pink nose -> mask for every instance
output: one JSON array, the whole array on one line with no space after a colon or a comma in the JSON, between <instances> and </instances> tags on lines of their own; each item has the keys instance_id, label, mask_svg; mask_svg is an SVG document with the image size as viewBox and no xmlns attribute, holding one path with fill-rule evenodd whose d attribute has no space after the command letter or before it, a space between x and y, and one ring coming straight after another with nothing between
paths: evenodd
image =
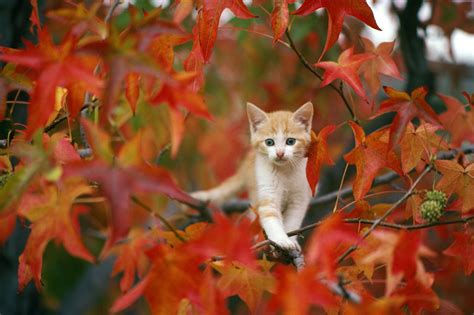
<instances>
[{"instance_id":1,"label":"pink nose","mask_svg":"<svg viewBox=\"0 0 474 315\"><path fill-rule=\"evenodd\" d=\"M279 150L276 154L279 159L282 159L284 156L284 152L280 151Z\"/></svg>"}]
</instances>

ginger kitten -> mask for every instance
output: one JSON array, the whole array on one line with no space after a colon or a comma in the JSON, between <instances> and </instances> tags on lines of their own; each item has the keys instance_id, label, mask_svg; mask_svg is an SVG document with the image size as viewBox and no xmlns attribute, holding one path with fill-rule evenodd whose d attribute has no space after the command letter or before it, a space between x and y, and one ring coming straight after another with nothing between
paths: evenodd
<instances>
[{"instance_id":1,"label":"ginger kitten","mask_svg":"<svg viewBox=\"0 0 474 315\"><path fill-rule=\"evenodd\" d=\"M221 185L209 190L195 192L191 194L195 199L221 203L244 188L248 190L251 203L257 210L259 217L260 223L268 238L286 250L301 250L295 237L289 238L286 233L300 227L311 197L311 190L306 178L307 151L311 140L310 136L313 112L313 104L309 102L301 106L296 112L282 111L267 113L251 103L247 103L247 112L250 126L251 142L251 149L236 174L224 181Z\"/></svg>"}]
</instances>

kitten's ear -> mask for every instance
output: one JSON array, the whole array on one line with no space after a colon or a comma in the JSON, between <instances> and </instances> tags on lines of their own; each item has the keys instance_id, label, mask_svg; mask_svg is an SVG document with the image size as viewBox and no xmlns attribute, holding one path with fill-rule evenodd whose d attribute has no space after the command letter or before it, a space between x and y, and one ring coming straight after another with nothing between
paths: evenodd
<instances>
[{"instance_id":1,"label":"kitten's ear","mask_svg":"<svg viewBox=\"0 0 474 315\"><path fill-rule=\"evenodd\" d=\"M267 120L268 118L267 114L262 110L255 105L251 103L247 102L247 112L249 121L251 128L252 131L255 132L260 124Z\"/></svg>"},{"instance_id":2,"label":"kitten's ear","mask_svg":"<svg viewBox=\"0 0 474 315\"><path fill-rule=\"evenodd\" d=\"M292 117L294 121L301 123L309 130L311 130L312 125L313 111L313 104L310 102L308 102L303 105L297 110L293 113Z\"/></svg>"}]
</instances>

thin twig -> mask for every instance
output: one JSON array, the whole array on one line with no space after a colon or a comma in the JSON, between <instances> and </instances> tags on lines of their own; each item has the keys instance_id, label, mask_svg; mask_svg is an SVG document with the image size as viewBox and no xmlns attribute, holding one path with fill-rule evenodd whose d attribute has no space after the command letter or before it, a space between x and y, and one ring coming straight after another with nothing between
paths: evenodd
<instances>
[{"instance_id":1,"label":"thin twig","mask_svg":"<svg viewBox=\"0 0 474 315\"><path fill-rule=\"evenodd\" d=\"M442 221L432 223L416 224L412 225L382 222L378 224L379 227L383 227L398 230L416 230L446 225L465 224L473 220L474 220L474 215L466 217L452 220ZM318 226L322 224L323 221L320 221L307 225L296 230L292 231L287 234L289 236L299 235ZM357 218L349 218L344 220L344 222L350 224L355 224L372 225L377 222L374 220L365 219ZM267 239L256 244L251 249L256 250L270 244L270 243Z\"/></svg>"},{"instance_id":2,"label":"thin twig","mask_svg":"<svg viewBox=\"0 0 474 315\"><path fill-rule=\"evenodd\" d=\"M175 227L165 218L161 215L155 211L136 197L132 195L131 199L134 203L138 205L153 215L159 218L159 219L170 231L174 233L174 234L180 241L185 242L187 241L183 236L179 234Z\"/></svg>"},{"instance_id":3,"label":"thin twig","mask_svg":"<svg viewBox=\"0 0 474 315\"><path fill-rule=\"evenodd\" d=\"M296 53L302 64L321 81L323 80L323 76L317 72L315 68L311 65L298 49L295 44L288 30L285 31L286 35L289 41L290 46L292 50ZM349 102L345 96L343 90L339 88L335 85L332 83L328 85L335 90L340 96L344 103L352 118L355 122L358 122L357 118L354 112L351 107Z\"/></svg>"},{"instance_id":4,"label":"thin twig","mask_svg":"<svg viewBox=\"0 0 474 315\"><path fill-rule=\"evenodd\" d=\"M370 228L362 235L362 240L369 236L382 222L399 206L407 199L413 194L414 190L423 177L431 171L433 167L430 165L424 169L424 170L413 183L408 191L396 202L384 213L381 217L374 221ZM340 263L348 256L358 248L360 242L358 242L345 251L338 259L338 263Z\"/></svg>"}]
</instances>

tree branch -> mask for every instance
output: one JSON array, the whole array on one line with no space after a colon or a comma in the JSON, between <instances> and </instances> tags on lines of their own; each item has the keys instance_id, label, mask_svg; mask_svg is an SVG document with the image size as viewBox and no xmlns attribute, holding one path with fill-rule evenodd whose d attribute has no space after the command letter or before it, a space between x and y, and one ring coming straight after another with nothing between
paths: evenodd
<instances>
[{"instance_id":1,"label":"tree branch","mask_svg":"<svg viewBox=\"0 0 474 315\"><path fill-rule=\"evenodd\" d=\"M306 68L321 81L323 80L323 76L316 71L316 70L307 60L297 48L288 30L288 28L285 32L287 37L288 38L291 49L296 53L299 59L304 66ZM339 94L351 116L353 121L357 122L358 121L356 116L354 112L351 107L349 102L345 96L342 87L338 87L334 84L332 83L328 85L333 89Z\"/></svg>"},{"instance_id":2,"label":"tree branch","mask_svg":"<svg viewBox=\"0 0 474 315\"><path fill-rule=\"evenodd\" d=\"M411 186L409 190L396 202L384 213L381 217L374 221L370 228L362 235L362 240L369 236L371 232L375 230L377 226L378 226L399 206L407 199L412 195L414 190L423 177L427 174L433 169L432 165L428 165ZM360 243L356 243L344 252L338 259L338 263L340 263L348 256L358 248L359 244Z\"/></svg>"}]
</instances>

